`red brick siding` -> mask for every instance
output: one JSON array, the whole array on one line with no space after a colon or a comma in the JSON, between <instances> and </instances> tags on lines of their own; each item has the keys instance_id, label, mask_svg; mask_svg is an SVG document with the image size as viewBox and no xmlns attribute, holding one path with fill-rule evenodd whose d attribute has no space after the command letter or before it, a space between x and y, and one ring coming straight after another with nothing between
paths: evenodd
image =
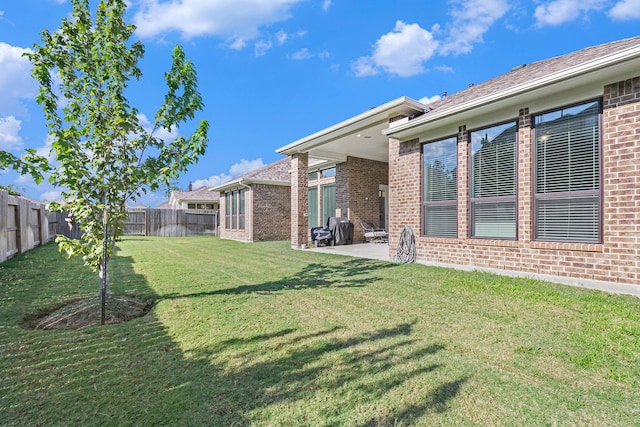
<instances>
[{"instance_id":1,"label":"red brick siding","mask_svg":"<svg viewBox=\"0 0 640 427\"><path fill-rule=\"evenodd\" d=\"M354 242L362 241L364 237L361 222L369 222L379 227L384 227L384 224L379 224L379 185L388 185L388 163L354 157L348 157L346 162L337 165L336 176L336 208L354 224Z\"/></svg>"},{"instance_id":2,"label":"red brick siding","mask_svg":"<svg viewBox=\"0 0 640 427\"><path fill-rule=\"evenodd\" d=\"M291 156L291 219L290 224L291 246L298 249L302 244L306 244L309 238L308 219L308 153L299 153Z\"/></svg>"},{"instance_id":3,"label":"red brick siding","mask_svg":"<svg viewBox=\"0 0 640 427\"><path fill-rule=\"evenodd\" d=\"M287 240L290 238L291 226L291 188L288 186L264 185L252 185L253 193L253 241L278 240Z\"/></svg>"},{"instance_id":4,"label":"red brick siding","mask_svg":"<svg viewBox=\"0 0 640 427\"><path fill-rule=\"evenodd\" d=\"M468 143L458 145L459 207L458 239L434 239L421 236L421 164L420 143L416 140L401 143L390 139L389 165L390 169L390 256L394 255L401 229L407 225L412 226L416 239L417 259L422 262L451 264L494 269L633 284L640 284L640 77L606 86L603 91L603 125L601 146L603 150L603 244L552 243L532 241L533 235L532 153L531 120L528 108L523 106L519 113L518 149L518 241L480 240L468 238L468 186ZM461 126L461 136L465 135Z\"/></svg>"}]
</instances>

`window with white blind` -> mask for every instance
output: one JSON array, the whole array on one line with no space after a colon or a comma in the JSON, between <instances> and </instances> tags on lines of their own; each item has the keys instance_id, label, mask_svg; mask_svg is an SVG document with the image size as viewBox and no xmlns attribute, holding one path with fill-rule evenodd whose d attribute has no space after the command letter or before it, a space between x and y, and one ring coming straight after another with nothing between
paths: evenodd
<instances>
[{"instance_id":1,"label":"window with white blind","mask_svg":"<svg viewBox=\"0 0 640 427\"><path fill-rule=\"evenodd\" d=\"M457 136L445 139L423 144L423 232L425 236L452 238L457 238Z\"/></svg>"},{"instance_id":2,"label":"window with white blind","mask_svg":"<svg viewBox=\"0 0 640 427\"><path fill-rule=\"evenodd\" d=\"M599 100L553 111L535 116L535 236L537 240L569 242L601 242L601 210L600 133L599 124L601 107Z\"/></svg>"},{"instance_id":3,"label":"window with white blind","mask_svg":"<svg viewBox=\"0 0 640 427\"><path fill-rule=\"evenodd\" d=\"M471 149L470 210L470 231L471 237L480 238L503 239L516 239L517 212L516 205L516 148L517 126L515 122L508 123L470 132Z\"/></svg>"}]
</instances>

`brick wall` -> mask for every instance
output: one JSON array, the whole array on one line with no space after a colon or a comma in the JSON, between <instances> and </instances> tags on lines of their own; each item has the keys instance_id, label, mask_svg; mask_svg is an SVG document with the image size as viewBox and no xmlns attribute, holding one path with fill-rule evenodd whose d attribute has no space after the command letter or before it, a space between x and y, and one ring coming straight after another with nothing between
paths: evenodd
<instances>
[{"instance_id":1,"label":"brick wall","mask_svg":"<svg viewBox=\"0 0 640 427\"><path fill-rule=\"evenodd\" d=\"M287 240L290 238L291 226L291 188L288 186L264 185L252 185L253 199L253 241L278 240Z\"/></svg>"},{"instance_id":2,"label":"brick wall","mask_svg":"<svg viewBox=\"0 0 640 427\"><path fill-rule=\"evenodd\" d=\"M384 224L379 224L379 185L388 185L388 163L354 157L348 157L346 162L338 165L336 173L336 208L341 210L343 216L347 216L354 225L354 242L362 241L364 237L361 222L369 222L379 227L384 227Z\"/></svg>"},{"instance_id":3,"label":"brick wall","mask_svg":"<svg viewBox=\"0 0 640 427\"><path fill-rule=\"evenodd\" d=\"M468 239L468 169L469 149L466 140L458 144L458 213L458 238L453 240L421 237L421 164L420 143L416 140L404 142L390 140L389 168L390 206L390 256L394 255L400 233L404 225L412 226L416 239L417 259L422 262L451 264L511 271L633 284L640 284L640 77L606 86L603 91L602 143L603 157L603 244L554 243L533 241L533 199L531 117L526 105L519 111L518 158L518 237L516 241ZM459 138L466 138L464 124L460 124Z\"/></svg>"},{"instance_id":4,"label":"brick wall","mask_svg":"<svg viewBox=\"0 0 640 427\"><path fill-rule=\"evenodd\" d=\"M308 153L300 153L291 156L291 219L290 223L291 247L298 248L303 244L307 243L309 234L308 223Z\"/></svg>"}]
</instances>

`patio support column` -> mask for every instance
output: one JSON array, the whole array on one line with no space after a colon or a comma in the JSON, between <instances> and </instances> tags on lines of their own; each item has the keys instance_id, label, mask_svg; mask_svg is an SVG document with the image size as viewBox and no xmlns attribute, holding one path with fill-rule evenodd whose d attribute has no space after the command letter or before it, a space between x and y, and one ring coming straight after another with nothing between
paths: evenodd
<instances>
[{"instance_id":1,"label":"patio support column","mask_svg":"<svg viewBox=\"0 0 640 427\"><path fill-rule=\"evenodd\" d=\"M309 238L308 233L308 153L298 153L291 155L291 247L295 249L300 248L302 244L306 244Z\"/></svg>"}]
</instances>

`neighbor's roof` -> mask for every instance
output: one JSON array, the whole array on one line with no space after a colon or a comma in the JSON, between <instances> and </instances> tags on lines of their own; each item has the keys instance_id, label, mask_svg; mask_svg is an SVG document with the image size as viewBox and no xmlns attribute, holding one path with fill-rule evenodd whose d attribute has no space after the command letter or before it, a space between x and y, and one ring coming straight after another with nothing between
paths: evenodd
<instances>
[{"instance_id":1,"label":"neighbor's roof","mask_svg":"<svg viewBox=\"0 0 640 427\"><path fill-rule=\"evenodd\" d=\"M284 158L243 175L233 180L224 183L210 189L209 192L218 192L240 187L244 185L256 184L275 185L290 185L290 175L291 161L289 156Z\"/></svg>"},{"instance_id":2,"label":"neighbor's roof","mask_svg":"<svg viewBox=\"0 0 640 427\"><path fill-rule=\"evenodd\" d=\"M219 194L212 192L208 191L208 187L203 186L193 191L172 191L172 198L179 201L219 201Z\"/></svg>"},{"instance_id":3,"label":"neighbor's roof","mask_svg":"<svg viewBox=\"0 0 640 427\"><path fill-rule=\"evenodd\" d=\"M625 73L637 75L640 64L640 36L581 49L568 54L515 67L509 72L487 81L470 87L429 104L429 110L423 115L404 124L384 130L385 135L403 138L411 136L411 130L430 122L468 110L475 109L539 89L560 90L561 86L551 87L573 79L580 79L584 82L595 82L603 84L615 82L607 79L615 78Z\"/></svg>"}]
</instances>

